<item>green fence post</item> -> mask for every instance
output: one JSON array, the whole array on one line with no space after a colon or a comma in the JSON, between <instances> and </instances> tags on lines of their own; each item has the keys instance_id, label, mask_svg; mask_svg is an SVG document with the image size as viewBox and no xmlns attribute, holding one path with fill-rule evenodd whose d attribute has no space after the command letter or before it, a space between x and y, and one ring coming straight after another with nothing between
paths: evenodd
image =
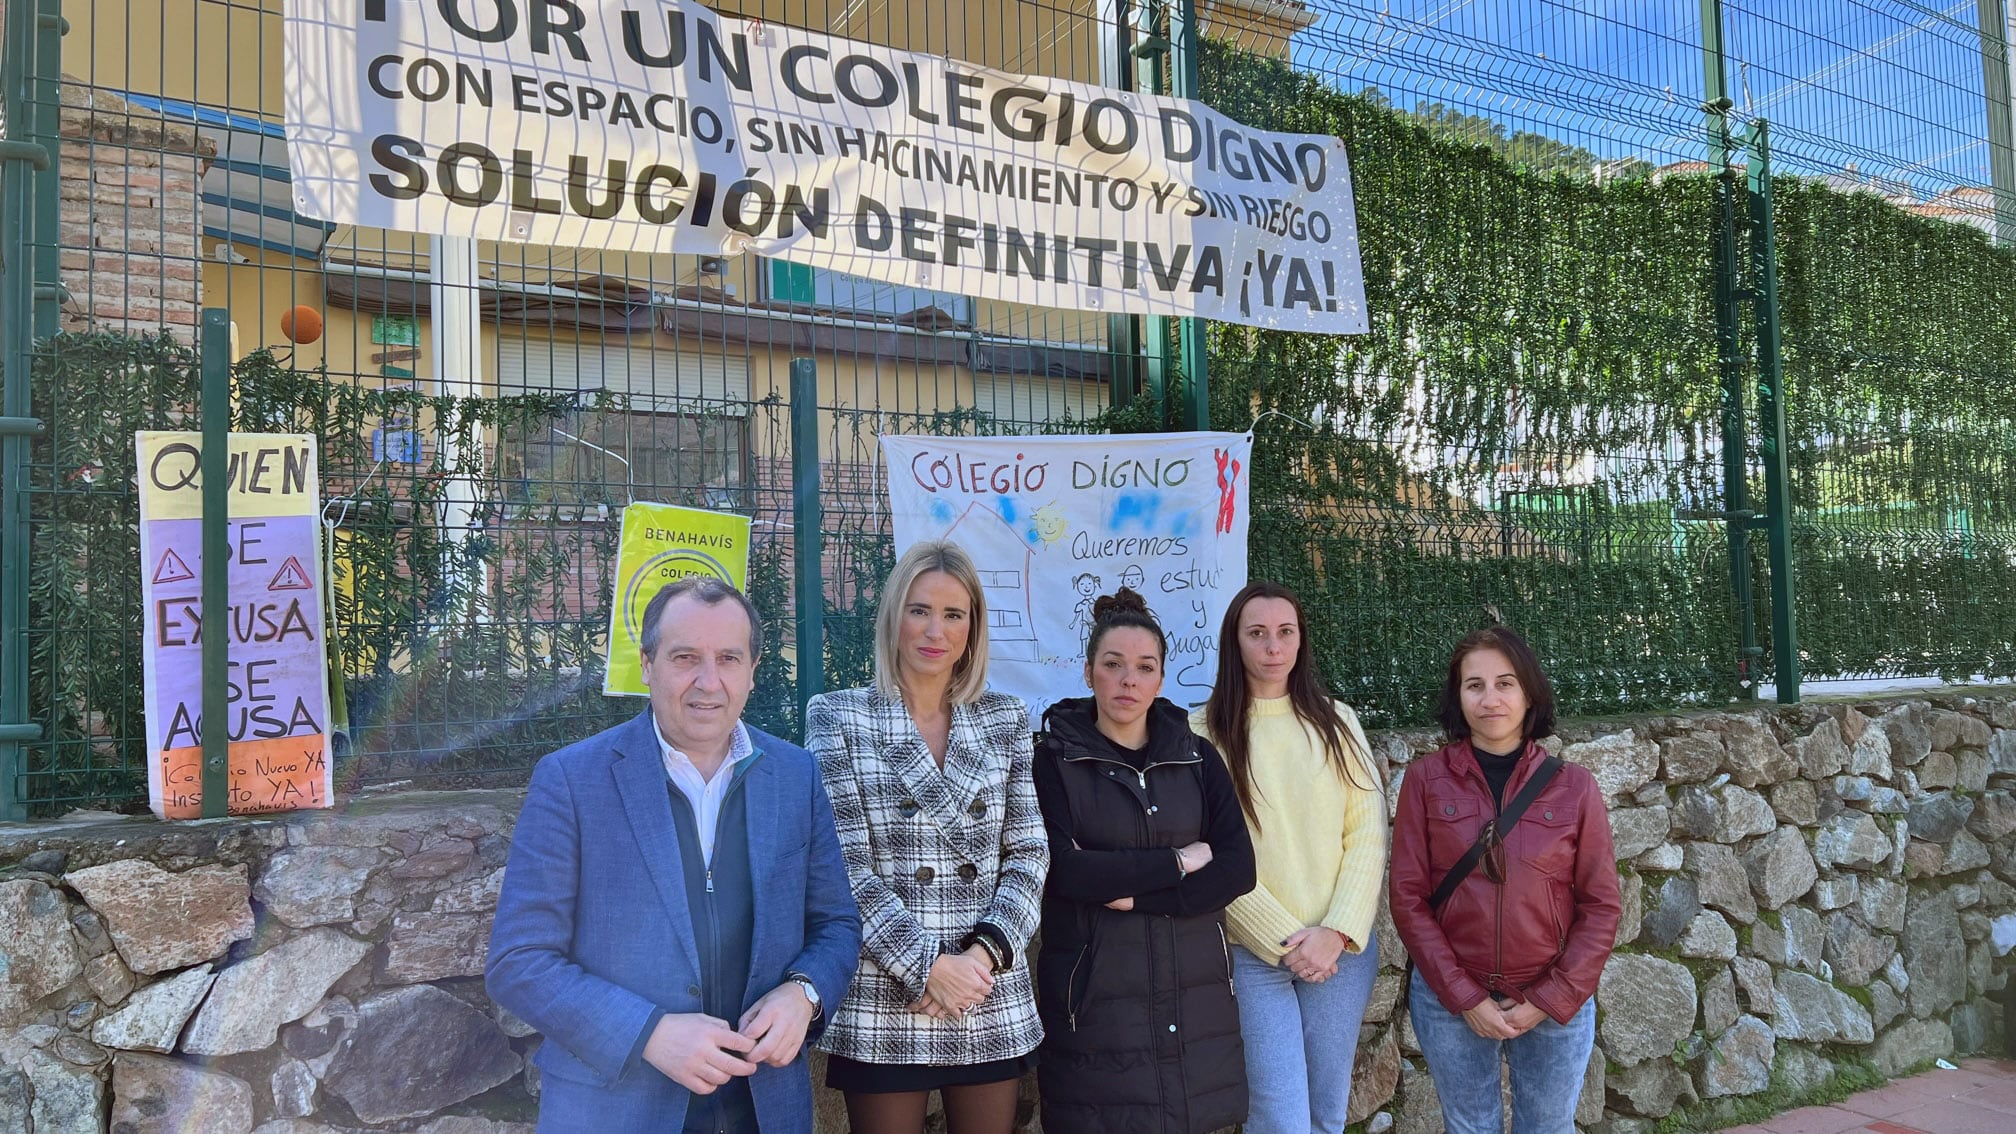
<instances>
[{"instance_id":1,"label":"green fence post","mask_svg":"<svg viewBox=\"0 0 2016 1134\"><path fill-rule=\"evenodd\" d=\"M1183 387L1181 414L1182 427L1189 430L1209 429L1208 349L1205 320L1187 316L1177 323ZM1195 100L1201 97L1199 27L1194 0L1177 0L1173 28L1174 55L1173 70L1175 97Z\"/></svg>"},{"instance_id":2,"label":"green fence post","mask_svg":"<svg viewBox=\"0 0 2016 1134\"><path fill-rule=\"evenodd\" d=\"M204 819L228 815L229 793L228 747L229 571L230 562L228 461L231 434L229 312L221 308L204 308L200 324L201 402L202 571L200 631L202 635L201 676L201 808Z\"/></svg>"},{"instance_id":3,"label":"green fence post","mask_svg":"<svg viewBox=\"0 0 2016 1134\"><path fill-rule=\"evenodd\" d=\"M1103 85L1122 90L1134 90L1136 79L1132 50L1134 37L1131 31L1130 0L1100 0L1101 52L1101 78ZM1116 408L1130 405L1135 397L1142 342L1137 317L1127 314L1112 314L1107 317L1109 371L1109 403Z\"/></svg>"},{"instance_id":4,"label":"green fence post","mask_svg":"<svg viewBox=\"0 0 2016 1134\"><path fill-rule=\"evenodd\" d=\"M1108 353L1110 358L1109 387L1109 401L1114 407L1128 406L1134 399L1139 345L1134 317L1130 315L1116 315L1107 317L1108 337Z\"/></svg>"},{"instance_id":5,"label":"green fence post","mask_svg":"<svg viewBox=\"0 0 2016 1134\"><path fill-rule=\"evenodd\" d=\"M1800 666L1796 630L1791 539L1791 511L1786 434L1777 272L1768 126L1761 118L1750 127L1747 164L1753 309L1760 419L1762 424L1761 455L1764 468L1770 572L1775 690L1780 704L1800 701Z\"/></svg>"},{"instance_id":6,"label":"green fence post","mask_svg":"<svg viewBox=\"0 0 2016 1134\"><path fill-rule=\"evenodd\" d=\"M1132 6L1133 40L1130 52L1131 80L1124 89L1158 95L1166 94L1165 63L1169 62L1171 42L1169 19L1165 0L1134 0ZM1158 424L1168 421L1170 406L1169 380L1171 368L1170 320L1165 316L1146 315L1139 318L1139 349L1144 393L1154 407Z\"/></svg>"},{"instance_id":7,"label":"green fence post","mask_svg":"<svg viewBox=\"0 0 2016 1134\"><path fill-rule=\"evenodd\" d=\"M1762 649L1758 646L1747 535L1752 517L1748 496L1747 431L1745 417L1745 367L1741 352L1737 191L1728 114L1733 105L1727 94L1720 0L1702 0L1704 100L1711 172L1715 179L1714 240L1714 309L1718 347L1718 367L1721 390L1722 450L1730 584L1738 624L1739 646L1737 694L1746 700L1756 697L1756 670Z\"/></svg>"},{"instance_id":8,"label":"green fence post","mask_svg":"<svg viewBox=\"0 0 2016 1134\"><path fill-rule=\"evenodd\" d=\"M28 603L29 539L26 484L30 438L40 427L31 417L30 372L33 356L33 219L37 211L35 172L51 167L48 150L20 136L31 133L32 111L28 100L35 33L34 6L17 2L6 9L4 50L0 50L0 105L4 105L7 138L0 140L0 821L25 818L20 781L25 773L24 744L40 739L41 729L28 719Z\"/></svg>"},{"instance_id":9,"label":"green fence post","mask_svg":"<svg viewBox=\"0 0 2016 1134\"><path fill-rule=\"evenodd\" d=\"M796 677L801 729L808 700L823 691L823 511L820 496L819 421L816 361L809 358L792 359L790 369L796 629Z\"/></svg>"}]
</instances>

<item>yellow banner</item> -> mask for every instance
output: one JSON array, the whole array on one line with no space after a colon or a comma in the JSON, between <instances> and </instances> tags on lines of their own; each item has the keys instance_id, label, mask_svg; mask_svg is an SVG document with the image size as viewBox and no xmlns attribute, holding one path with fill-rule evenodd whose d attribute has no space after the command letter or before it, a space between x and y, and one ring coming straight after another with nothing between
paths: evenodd
<instances>
[{"instance_id":1,"label":"yellow banner","mask_svg":"<svg viewBox=\"0 0 2016 1134\"><path fill-rule=\"evenodd\" d=\"M234 519L316 514L319 489L315 439L308 435L232 433L226 474L229 482L228 515ZM201 433L172 431L141 431L136 434L139 469L139 496L143 518L153 520L202 518Z\"/></svg>"},{"instance_id":2,"label":"yellow banner","mask_svg":"<svg viewBox=\"0 0 2016 1134\"><path fill-rule=\"evenodd\" d=\"M624 509L615 582L604 689L606 695L647 695L641 674L640 640L644 610L662 587L690 575L711 575L746 590L751 521L749 517L659 504L633 503Z\"/></svg>"}]
</instances>

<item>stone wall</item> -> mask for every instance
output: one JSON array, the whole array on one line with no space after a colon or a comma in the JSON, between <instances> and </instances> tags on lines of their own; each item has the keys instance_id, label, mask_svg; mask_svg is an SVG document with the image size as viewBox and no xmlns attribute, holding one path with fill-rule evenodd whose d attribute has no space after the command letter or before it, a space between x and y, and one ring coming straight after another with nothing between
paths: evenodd
<instances>
[{"instance_id":1,"label":"stone wall","mask_svg":"<svg viewBox=\"0 0 2016 1134\"><path fill-rule=\"evenodd\" d=\"M2000 1042L2000 1007L1988 997L2007 984L2009 961L1993 952L1992 929L2016 938L2016 693L2005 689L1918 699L1567 723L1547 746L1593 771L1608 800L1626 911L1597 995L1599 1041L1576 1118L1584 1130L1640 1134L1679 1113L1680 1129L1709 1129L1754 1107L1792 1105L1846 1076L1894 1075L1941 1057L1984 1050ZM1374 1128L1426 1133L1441 1130L1429 1081L1400 997L1399 941L1381 916L1382 975L1361 1043L1352 1114ZM1429 733L1389 733L1374 740L1390 767L1389 796L1395 802L1406 762L1437 747Z\"/></svg>"},{"instance_id":2,"label":"stone wall","mask_svg":"<svg viewBox=\"0 0 2016 1134\"><path fill-rule=\"evenodd\" d=\"M80 1131L308 1134L362 1130L495 1134L529 1130L539 1083L527 1059L541 1040L484 996L480 967L520 795L503 791L363 797L337 812L179 824L83 813L63 822L0 829L0 1129L44 1133ZM1610 799L1627 909L1620 944L1598 991L1599 1042L1578 1116L1585 1130L1639 1134L1679 1111L1686 1128L1705 1127L1743 1103L1789 1104L1845 1069L1891 1073L1996 1043L1999 1013L1986 995L2006 984L2008 960L1993 955L1993 929L2016 936L2016 693L1569 724L1551 744L1594 771ZM1405 1017L1398 938L1381 918L1382 971L1361 1040L1353 1116L1369 1130L1439 1131L1433 1088ZM1406 763L1435 747L1425 732L1375 734L1395 794ZM821 1091L821 1134L843 1130L837 1099Z\"/></svg>"},{"instance_id":3,"label":"stone wall","mask_svg":"<svg viewBox=\"0 0 2016 1134\"><path fill-rule=\"evenodd\" d=\"M354 801L342 812L307 812L272 820L227 820L174 824L90 814L0 834L0 859L14 862L0 882L0 942L9 942L6 984L0 987L0 1129L41 1134L98 1131L228 1134L314 1134L354 1128L422 1130L430 1134L499 1134L533 1113L536 1076L525 1060L539 1039L484 997L480 973L519 796L517 792L461 792Z\"/></svg>"}]
</instances>

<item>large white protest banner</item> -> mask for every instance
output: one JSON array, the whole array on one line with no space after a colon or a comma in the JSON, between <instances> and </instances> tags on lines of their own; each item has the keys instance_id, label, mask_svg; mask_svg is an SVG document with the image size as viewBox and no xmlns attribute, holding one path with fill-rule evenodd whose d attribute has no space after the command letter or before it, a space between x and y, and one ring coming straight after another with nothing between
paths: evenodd
<instances>
[{"instance_id":1,"label":"large white protest banner","mask_svg":"<svg viewBox=\"0 0 2016 1134\"><path fill-rule=\"evenodd\" d=\"M1362 333L1366 319L1348 160L1340 138L1253 130L1199 103L1008 72L762 21L726 17L681 0L328 0L286 8L286 130L297 212L323 220L389 229L557 246L710 255L748 252L902 285L1057 308L1203 317L1289 330Z\"/></svg>"},{"instance_id":2,"label":"large white protest banner","mask_svg":"<svg viewBox=\"0 0 2016 1134\"><path fill-rule=\"evenodd\" d=\"M1184 434L959 438L883 435L897 553L924 539L950 538L970 552L980 570L990 625L990 685L1028 701L1034 726L1055 699L1085 695L1084 652L1094 598L1127 585L1143 595L1170 638L1164 694L1181 706L1202 703L1214 682L1220 620L1232 595L1247 582L1249 435L1225 433Z\"/></svg>"}]
</instances>

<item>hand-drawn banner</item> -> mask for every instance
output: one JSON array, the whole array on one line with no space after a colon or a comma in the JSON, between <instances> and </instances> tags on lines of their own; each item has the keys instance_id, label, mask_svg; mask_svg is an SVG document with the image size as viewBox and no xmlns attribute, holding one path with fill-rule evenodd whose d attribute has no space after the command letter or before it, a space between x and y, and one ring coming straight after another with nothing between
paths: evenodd
<instances>
[{"instance_id":1,"label":"hand-drawn banner","mask_svg":"<svg viewBox=\"0 0 2016 1134\"><path fill-rule=\"evenodd\" d=\"M1127 585L1143 595L1170 638L1164 694L1179 705L1201 704L1214 681L1219 625L1231 596L1247 582L1249 436L1229 433L957 438L883 435L897 553L924 539L951 538L971 553L980 571L989 616L990 684L1030 703L1032 728L1052 701L1086 694L1084 651L1094 598Z\"/></svg>"},{"instance_id":2,"label":"hand-drawn banner","mask_svg":"<svg viewBox=\"0 0 2016 1134\"><path fill-rule=\"evenodd\" d=\"M229 813L244 814L332 806L327 724L330 718L320 546L320 501L315 438L307 435L232 434L229 460L228 702L227 707ZM202 712L202 522L201 435L195 432L138 432L145 713L148 733L150 806L162 818L200 818L201 811Z\"/></svg>"},{"instance_id":3,"label":"hand-drawn banner","mask_svg":"<svg viewBox=\"0 0 2016 1134\"><path fill-rule=\"evenodd\" d=\"M616 570L604 688L605 695L649 695L641 674L640 645L645 608L662 587L690 575L711 575L746 590L751 519L745 516L650 503L633 503L624 508Z\"/></svg>"},{"instance_id":4,"label":"hand-drawn banner","mask_svg":"<svg viewBox=\"0 0 2016 1134\"><path fill-rule=\"evenodd\" d=\"M287 136L297 212L329 222L544 245L710 255L748 252L902 285L1050 307L1212 318L1279 329L1358 334L1367 324L1349 167L1341 138L1253 130L1197 102L1008 72L762 21L726 18L683 0L574 4L535 0L333 0L288 6L285 19Z\"/></svg>"}]
</instances>

